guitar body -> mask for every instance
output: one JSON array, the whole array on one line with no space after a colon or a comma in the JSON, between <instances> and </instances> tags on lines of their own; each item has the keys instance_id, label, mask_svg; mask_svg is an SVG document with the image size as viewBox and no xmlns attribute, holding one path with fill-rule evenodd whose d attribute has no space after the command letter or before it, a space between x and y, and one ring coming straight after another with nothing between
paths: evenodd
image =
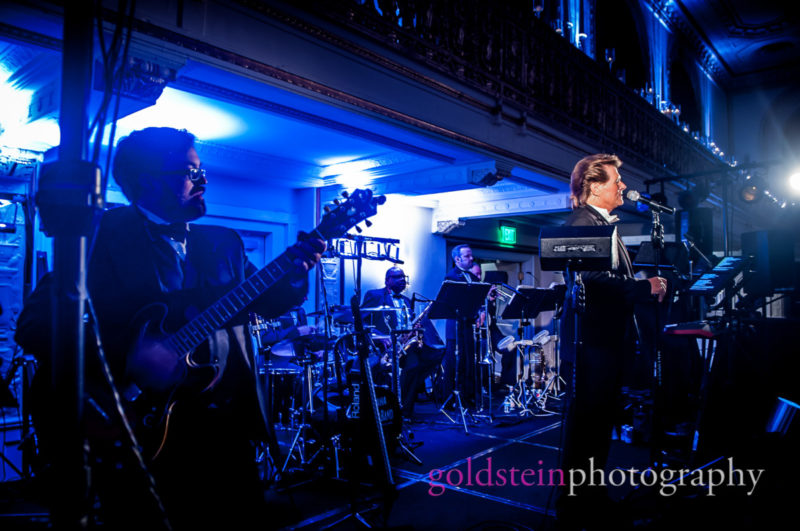
<instances>
[{"instance_id":1,"label":"guitar body","mask_svg":"<svg viewBox=\"0 0 800 531\"><path fill-rule=\"evenodd\" d=\"M166 323L181 321L185 307L170 311L168 303L154 303L139 311L129 329L138 331L137 337L128 340L134 344L127 353L125 379L120 386L120 396L124 410L147 459L155 459L160 453L166 441L173 416L178 415L186 404L203 399L203 394L211 391L221 378L222 369L215 359L216 355L206 340L192 352L182 352L173 345L165 329L174 328ZM90 437L96 441L119 439L123 437L122 426L110 422L110 418L115 417L113 399L106 391L90 388L87 418Z\"/></svg>"}]
</instances>

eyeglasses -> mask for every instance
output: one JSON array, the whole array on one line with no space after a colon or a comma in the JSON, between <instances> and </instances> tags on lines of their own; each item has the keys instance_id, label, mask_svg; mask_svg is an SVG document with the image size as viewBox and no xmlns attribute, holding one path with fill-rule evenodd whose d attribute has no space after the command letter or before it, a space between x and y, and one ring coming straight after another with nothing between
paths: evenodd
<instances>
[{"instance_id":1,"label":"eyeglasses","mask_svg":"<svg viewBox=\"0 0 800 531\"><path fill-rule=\"evenodd\" d=\"M191 182L195 183L202 180L206 180L206 170L201 168L189 168L186 173L186 177L187 176Z\"/></svg>"}]
</instances>

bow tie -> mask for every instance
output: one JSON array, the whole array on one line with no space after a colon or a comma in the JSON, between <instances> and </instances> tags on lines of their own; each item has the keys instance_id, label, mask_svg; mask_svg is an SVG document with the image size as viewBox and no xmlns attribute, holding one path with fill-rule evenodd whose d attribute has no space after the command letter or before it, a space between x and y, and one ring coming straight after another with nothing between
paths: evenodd
<instances>
[{"instance_id":1,"label":"bow tie","mask_svg":"<svg viewBox=\"0 0 800 531\"><path fill-rule=\"evenodd\" d=\"M188 231L186 223L159 224L151 222L148 222L148 227L152 234L164 236L176 242L185 242Z\"/></svg>"}]
</instances>

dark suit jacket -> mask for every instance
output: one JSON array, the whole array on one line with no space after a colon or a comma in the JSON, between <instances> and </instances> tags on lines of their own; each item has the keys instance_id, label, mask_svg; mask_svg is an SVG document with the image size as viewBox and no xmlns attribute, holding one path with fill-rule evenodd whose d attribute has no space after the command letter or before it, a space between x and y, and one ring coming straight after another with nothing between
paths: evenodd
<instances>
[{"instance_id":1,"label":"dark suit jacket","mask_svg":"<svg viewBox=\"0 0 800 531\"><path fill-rule=\"evenodd\" d=\"M448 280L460 282L466 282L464 275L465 272L473 282L480 282L480 279L470 271L464 271L455 266L445 275L445 280Z\"/></svg>"},{"instance_id":2,"label":"dark suit jacket","mask_svg":"<svg viewBox=\"0 0 800 531\"><path fill-rule=\"evenodd\" d=\"M633 309L636 302L650 301L650 285L648 280L635 280L630 259L622 240L618 236L619 264L615 270L603 271L580 272L585 287L586 309L583 315L581 335L585 344L598 348L623 349L626 331L633 331ZM571 298L568 293L562 325L562 357L569 361L574 360L574 324ZM575 208L564 224L569 226L605 225L609 224L600 213L589 206Z\"/></svg>"},{"instance_id":3,"label":"dark suit jacket","mask_svg":"<svg viewBox=\"0 0 800 531\"><path fill-rule=\"evenodd\" d=\"M87 285L109 361L118 383L124 383L126 354L133 337L139 331L131 327L134 317L145 306L162 300L172 306L167 323L167 331L174 330L240 282L257 269L247 260L241 239L235 231L223 227L191 224L186 243L186 263L182 264L174 251L162 237L151 233L147 228L145 218L135 207L126 206L104 212L92 248L87 277ZM50 304L49 293L53 276L47 275L29 298L19 320L15 339L25 350L34 354L46 364L50 356ZM302 301L308 285L293 288L288 281L279 283L251 304L249 308L267 317L274 317ZM232 320L231 324L246 322L246 310ZM175 290L181 276L185 278L184 289Z\"/></svg>"},{"instance_id":4,"label":"dark suit jacket","mask_svg":"<svg viewBox=\"0 0 800 531\"><path fill-rule=\"evenodd\" d=\"M377 330L384 334L390 334L390 329L397 329L397 312L377 312L364 315L365 322L376 327ZM394 306L393 299L393 293L386 287L367 291L364 296L361 308L369 308L381 306ZM404 295L400 295L400 300L408 309L410 321L414 319L412 304L410 299Z\"/></svg>"},{"instance_id":5,"label":"dark suit jacket","mask_svg":"<svg viewBox=\"0 0 800 531\"><path fill-rule=\"evenodd\" d=\"M470 271L464 271L455 266L445 275L445 280L460 282L467 282L464 276L464 272L469 276L472 282L480 282L480 279ZM446 340L454 340L456 337L456 320L452 319L448 319L446 322Z\"/></svg>"}]
</instances>

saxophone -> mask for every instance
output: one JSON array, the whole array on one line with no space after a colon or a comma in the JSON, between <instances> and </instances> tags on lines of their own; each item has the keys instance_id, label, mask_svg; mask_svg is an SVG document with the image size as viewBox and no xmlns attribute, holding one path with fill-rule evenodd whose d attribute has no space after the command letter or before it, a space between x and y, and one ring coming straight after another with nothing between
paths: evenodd
<instances>
[{"instance_id":1,"label":"saxophone","mask_svg":"<svg viewBox=\"0 0 800 531\"><path fill-rule=\"evenodd\" d=\"M408 349L415 345L419 347L423 346L422 321L429 311L433 303L431 301L414 320L410 327L411 331L404 336L401 341L400 356L404 356L407 352Z\"/></svg>"}]
</instances>

